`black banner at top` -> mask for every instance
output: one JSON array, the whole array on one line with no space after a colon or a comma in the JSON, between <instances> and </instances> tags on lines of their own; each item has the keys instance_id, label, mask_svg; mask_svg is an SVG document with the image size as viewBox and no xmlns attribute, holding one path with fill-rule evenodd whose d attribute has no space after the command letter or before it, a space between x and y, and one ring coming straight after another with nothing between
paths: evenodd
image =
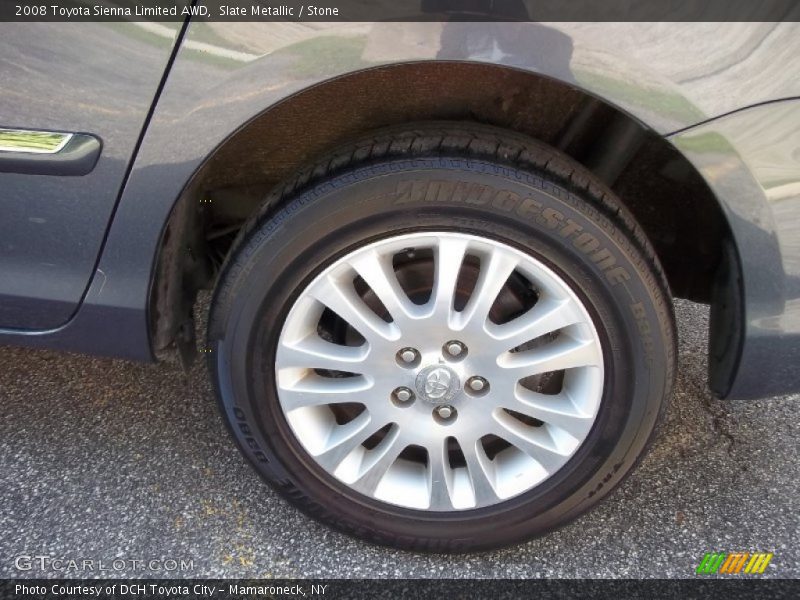
<instances>
[{"instance_id":1,"label":"black banner at top","mask_svg":"<svg viewBox=\"0 0 800 600\"><path fill-rule=\"evenodd\" d=\"M204 21L292 21L296 22L451 21L638 22L688 22L709 21L732 22L765 21L771 22L800 21L800 2L796 0L322 0L316 3L287 0L0 0L0 22L29 21L182 21L189 18Z\"/></svg>"}]
</instances>

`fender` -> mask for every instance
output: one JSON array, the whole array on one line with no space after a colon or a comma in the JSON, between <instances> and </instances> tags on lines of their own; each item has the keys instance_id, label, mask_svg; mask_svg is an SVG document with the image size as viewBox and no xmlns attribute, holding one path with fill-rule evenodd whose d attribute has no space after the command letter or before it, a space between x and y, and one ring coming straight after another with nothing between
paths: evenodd
<instances>
[{"instance_id":1,"label":"fender","mask_svg":"<svg viewBox=\"0 0 800 600\"><path fill-rule=\"evenodd\" d=\"M741 281L729 267L720 270L731 279L721 288L729 293L712 304L710 348L711 386L716 395L739 398L752 398L796 392L800 386L800 335L800 103L800 99L762 104L689 129L673 136L669 139L693 163L722 203L732 232L740 266ZM732 337L741 336L741 346L734 363L725 364L726 345L738 343ZM739 319L732 318L738 304L743 314Z\"/></svg>"}]
</instances>

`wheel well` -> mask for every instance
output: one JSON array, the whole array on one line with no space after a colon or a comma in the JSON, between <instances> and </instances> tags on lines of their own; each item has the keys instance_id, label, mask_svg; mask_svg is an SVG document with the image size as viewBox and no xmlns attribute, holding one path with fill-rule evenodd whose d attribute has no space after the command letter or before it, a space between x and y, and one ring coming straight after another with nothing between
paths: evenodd
<instances>
[{"instance_id":1,"label":"wheel well","mask_svg":"<svg viewBox=\"0 0 800 600\"><path fill-rule=\"evenodd\" d=\"M270 108L231 135L206 161L176 204L166 228L160 250L150 309L155 350L160 352L177 340L187 354L194 345L191 309L197 290L211 285L241 225L262 205L270 189L303 165L351 138L391 125L436 120L476 121L525 134L556 147L580 162L611 187L637 219L655 247L674 295L709 304L724 240L730 237L727 222L717 201L693 166L664 138L620 110L570 85L538 75L504 67L472 63L423 62L389 66L361 71L314 86Z\"/></svg>"}]
</instances>

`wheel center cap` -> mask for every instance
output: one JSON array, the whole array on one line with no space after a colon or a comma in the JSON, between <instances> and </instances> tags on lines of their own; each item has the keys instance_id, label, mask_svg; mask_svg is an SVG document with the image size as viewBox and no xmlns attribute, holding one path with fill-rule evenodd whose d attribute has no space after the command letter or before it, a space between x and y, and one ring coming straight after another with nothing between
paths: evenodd
<instances>
[{"instance_id":1,"label":"wheel center cap","mask_svg":"<svg viewBox=\"0 0 800 600\"><path fill-rule=\"evenodd\" d=\"M427 401L436 404L440 404L451 400L458 392L461 388L461 383L457 374L450 368L444 365L437 364L428 366L418 373L416 380L416 386L418 395Z\"/></svg>"}]
</instances>

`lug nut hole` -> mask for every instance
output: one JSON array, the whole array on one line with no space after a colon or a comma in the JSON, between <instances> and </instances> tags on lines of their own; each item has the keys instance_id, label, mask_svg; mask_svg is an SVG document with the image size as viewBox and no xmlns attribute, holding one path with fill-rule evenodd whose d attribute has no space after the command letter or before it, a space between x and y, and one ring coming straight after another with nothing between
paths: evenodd
<instances>
[{"instance_id":1,"label":"lug nut hole","mask_svg":"<svg viewBox=\"0 0 800 600\"><path fill-rule=\"evenodd\" d=\"M410 388L404 387L398 387L392 392L391 397L392 402L397 406L402 407L410 406L415 401L415 394Z\"/></svg>"},{"instance_id":2,"label":"lug nut hole","mask_svg":"<svg viewBox=\"0 0 800 600\"><path fill-rule=\"evenodd\" d=\"M419 352L415 348L407 347L399 350L396 355L396 362L401 366L405 368L414 368L418 366L421 360Z\"/></svg>"},{"instance_id":3,"label":"lug nut hole","mask_svg":"<svg viewBox=\"0 0 800 600\"><path fill-rule=\"evenodd\" d=\"M433 409L433 416L434 420L441 424L451 424L457 419L457 411L453 406L447 405L441 405Z\"/></svg>"},{"instance_id":4,"label":"lug nut hole","mask_svg":"<svg viewBox=\"0 0 800 600\"><path fill-rule=\"evenodd\" d=\"M458 340L450 340L443 345L442 349L443 355L447 360L458 361L462 360L467 356L468 350L467 346Z\"/></svg>"},{"instance_id":5,"label":"lug nut hole","mask_svg":"<svg viewBox=\"0 0 800 600\"><path fill-rule=\"evenodd\" d=\"M464 387L466 393L472 396L482 396L488 393L490 387L489 383L485 378L478 376L473 376L468 379Z\"/></svg>"}]
</instances>

